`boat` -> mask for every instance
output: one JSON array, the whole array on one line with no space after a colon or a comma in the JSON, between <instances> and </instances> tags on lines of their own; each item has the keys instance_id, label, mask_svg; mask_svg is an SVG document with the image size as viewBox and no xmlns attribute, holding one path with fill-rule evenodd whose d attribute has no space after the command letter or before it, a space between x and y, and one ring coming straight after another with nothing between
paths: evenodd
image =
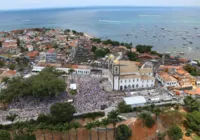
<instances>
[{"instance_id":1,"label":"boat","mask_svg":"<svg viewBox=\"0 0 200 140\"><path fill-rule=\"evenodd\" d=\"M195 27L193 28L197 30L199 28Z\"/></svg>"},{"instance_id":2,"label":"boat","mask_svg":"<svg viewBox=\"0 0 200 140\"><path fill-rule=\"evenodd\" d=\"M196 47L196 49L200 49L200 47Z\"/></svg>"}]
</instances>

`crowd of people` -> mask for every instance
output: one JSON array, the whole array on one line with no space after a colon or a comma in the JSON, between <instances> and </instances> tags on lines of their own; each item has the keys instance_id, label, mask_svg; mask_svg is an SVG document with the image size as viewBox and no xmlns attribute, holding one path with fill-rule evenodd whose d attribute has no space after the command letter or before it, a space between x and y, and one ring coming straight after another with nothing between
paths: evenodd
<instances>
[{"instance_id":1,"label":"crowd of people","mask_svg":"<svg viewBox=\"0 0 200 140\"><path fill-rule=\"evenodd\" d=\"M101 107L104 106L109 106L113 103L112 102L109 98L109 94L104 91L103 88L100 87L100 84L101 78L97 77L80 77L82 78L77 78L76 82L78 85L78 89L79 89L76 95L75 96L74 106L75 106L78 113L90 112L91 111L97 110L101 110Z\"/></svg>"},{"instance_id":2,"label":"crowd of people","mask_svg":"<svg viewBox=\"0 0 200 140\"><path fill-rule=\"evenodd\" d=\"M42 113L49 113L50 109L50 106L58 102L66 102L71 99L73 99L73 104L78 114L85 113L93 111L98 111L102 109L102 108L109 107L116 103L116 99L115 98L110 96L110 94L105 91L105 87L101 87L102 79L100 76L89 76L85 77L78 77L74 78L74 81L77 85L77 94L75 95L71 95L70 93L64 92L59 95L60 96L54 97L42 98L24 97L20 97L13 100L9 105L7 110L5 111L0 111L0 123L5 122L6 122L6 117L10 114L18 114L17 121L23 121L32 119L36 119L39 114Z\"/></svg>"}]
</instances>

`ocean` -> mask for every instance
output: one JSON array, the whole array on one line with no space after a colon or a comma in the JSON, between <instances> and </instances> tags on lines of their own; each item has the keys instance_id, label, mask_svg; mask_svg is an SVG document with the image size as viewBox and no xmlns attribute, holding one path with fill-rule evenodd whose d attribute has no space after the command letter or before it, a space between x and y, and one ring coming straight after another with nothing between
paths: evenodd
<instances>
[{"instance_id":1,"label":"ocean","mask_svg":"<svg viewBox=\"0 0 200 140\"><path fill-rule=\"evenodd\" d=\"M181 52L185 53L185 57L195 59L199 59L200 57L200 7L86 7L84 8L71 8L49 9L42 9L10 11L0 11L0 31L7 31L15 29L29 28L38 27L55 28L66 29L73 29L81 32L85 32L93 36L98 37L104 39L110 39L117 40L123 42L132 42L133 45L142 44L150 45L154 46L153 49L163 53L166 52L170 52L173 56Z\"/></svg>"}]
</instances>

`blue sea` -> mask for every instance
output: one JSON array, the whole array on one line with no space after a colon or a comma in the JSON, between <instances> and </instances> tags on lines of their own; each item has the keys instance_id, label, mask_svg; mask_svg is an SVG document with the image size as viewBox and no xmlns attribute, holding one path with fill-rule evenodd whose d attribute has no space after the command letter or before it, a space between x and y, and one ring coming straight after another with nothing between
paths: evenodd
<instances>
[{"instance_id":1,"label":"blue sea","mask_svg":"<svg viewBox=\"0 0 200 140\"><path fill-rule=\"evenodd\" d=\"M140 44L146 44L155 46L153 49L161 52L170 52L173 56L180 52L184 52L186 57L191 58L200 59L200 7L86 7L84 8L71 8L49 9L42 9L10 11L0 11L0 31L7 31L17 29L39 27L67 29L73 29L81 32L85 32L96 37L104 39L111 39L126 42L131 42L135 45Z\"/></svg>"}]
</instances>

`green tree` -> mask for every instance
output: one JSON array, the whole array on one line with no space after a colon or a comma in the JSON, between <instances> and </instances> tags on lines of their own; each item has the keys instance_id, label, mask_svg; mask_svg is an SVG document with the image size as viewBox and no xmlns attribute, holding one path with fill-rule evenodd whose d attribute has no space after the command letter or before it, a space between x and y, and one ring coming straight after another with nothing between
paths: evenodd
<instances>
[{"instance_id":1,"label":"green tree","mask_svg":"<svg viewBox=\"0 0 200 140\"><path fill-rule=\"evenodd\" d=\"M3 77L2 82L5 82L3 83L7 84L10 78L8 77Z\"/></svg>"},{"instance_id":2,"label":"green tree","mask_svg":"<svg viewBox=\"0 0 200 140\"><path fill-rule=\"evenodd\" d=\"M18 115L16 114L8 114L10 115L6 116L6 120L11 121L13 123L15 119L16 119Z\"/></svg>"},{"instance_id":3,"label":"green tree","mask_svg":"<svg viewBox=\"0 0 200 140\"><path fill-rule=\"evenodd\" d=\"M127 104L123 101L119 103L117 108L120 113L125 113L132 112L132 107L129 105L125 105Z\"/></svg>"},{"instance_id":4,"label":"green tree","mask_svg":"<svg viewBox=\"0 0 200 140\"><path fill-rule=\"evenodd\" d=\"M16 66L15 64L10 64L9 67L10 70L14 70Z\"/></svg>"},{"instance_id":5,"label":"green tree","mask_svg":"<svg viewBox=\"0 0 200 140\"><path fill-rule=\"evenodd\" d=\"M113 136L115 139L116 133L116 125L119 120L118 116L119 114L119 112L115 110L114 110L110 112L109 111L108 116L109 122L113 124L114 130Z\"/></svg>"},{"instance_id":6,"label":"green tree","mask_svg":"<svg viewBox=\"0 0 200 140\"><path fill-rule=\"evenodd\" d=\"M189 112L192 112L196 110L197 111L199 111L200 109L200 102L196 99L195 99L190 96L188 96L184 98L184 101L185 105Z\"/></svg>"},{"instance_id":7,"label":"green tree","mask_svg":"<svg viewBox=\"0 0 200 140\"><path fill-rule=\"evenodd\" d=\"M91 132L92 128L96 125L92 122L88 122L85 126L85 127L89 132L89 139L92 140L92 136Z\"/></svg>"},{"instance_id":8,"label":"green tree","mask_svg":"<svg viewBox=\"0 0 200 140\"><path fill-rule=\"evenodd\" d=\"M68 135L68 140L70 140L70 133L69 132L72 128L72 124L70 123L65 123L64 126L64 130L66 130Z\"/></svg>"},{"instance_id":9,"label":"green tree","mask_svg":"<svg viewBox=\"0 0 200 140\"><path fill-rule=\"evenodd\" d=\"M14 140L36 140L36 135L32 134L31 135L29 134L19 134L21 135L16 135L14 136Z\"/></svg>"},{"instance_id":10,"label":"green tree","mask_svg":"<svg viewBox=\"0 0 200 140\"><path fill-rule=\"evenodd\" d=\"M40 123L37 127L39 129L40 129L43 135L43 139L46 140L46 135L45 130L49 129L47 128L49 127L45 124L44 123Z\"/></svg>"},{"instance_id":11,"label":"green tree","mask_svg":"<svg viewBox=\"0 0 200 140\"><path fill-rule=\"evenodd\" d=\"M82 127L80 123L76 121L77 122L73 122L72 125L72 127L75 129L76 133L76 140L78 140L78 130L77 132L78 128L81 128Z\"/></svg>"},{"instance_id":12,"label":"green tree","mask_svg":"<svg viewBox=\"0 0 200 140\"><path fill-rule=\"evenodd\" d=\"M125 54L127 55L129 60L132 61L137 61L139 59L137 58L138 56L136 53L129 51Z\"/></svg>"},{"instance_id":13,"label":"green tree","mask_svg":"<svg viewBox=\"0 0 200 140\"><path fill-rule=\"evenodd\" d=\"M149 128L153 127L153 126L155 123L154 119L152 117L149 113L141 113L139 116L140 119L142 119L143 123L144 124Z\"/></svg>"},{"instance_id":14,"label":"green tree","mask_svg":"<svg viewBox=\"0 0 200 140\"><path fill-rule=\"evenodd\" d=\"M48 129L51 133L52 140L54 140L54 129L55 131L54 125L48 125L47 127Z\"/></svg>"},{"instance_id":15,"label":"green tree","mask_svg":"<svg viewBox=\"0 0 200 140\"><path fill-rule=\"evenodd\" d=\"M159 132L158 132L157 136L158 140L165 140L166 133L164 131L163 133Z\"/></svg>"},{"instance_id":16,"label":"green tree","mask_svg":"<svg viewBox=\"0 0 200 140\"><path fill-rule=\"evenodd\" d=\"M173 140L178 140L182 139L183 135L182 130L181 131L180 127L176 126L173 126L169 128L168 133L169 137Z\"/></svg>"},{"instance_id":17,"label":"green tree","mask_svg":"<svg viewBox=\"0 0 200 140\"><path fill-rule=\"evenodd\" d=\"M5 65L4 61L0 60L0 68L4 67Z\"/></svg>"},{"instance_id":18,"label":"green tree","mask_svg":"<svg viewBox=\"0 0 200 140\"><path fill-rule=\"evenodd\" d=\"M76 111L74 106L69 103L55 103L55 104L51 106L50 111L50 115L51 113L52 118L55 122L62 123L68 122L68 123L73 119L73 115Z\"/></svg>"},{"instance_id":19,"label":"green tree","mask_svg":"<svg viewBox=\"0 0 200 140\"><path fill-rule=\"evenodd\" d=\"M94 52L96 51L97 47L96 46L92 46L92 47L91 51Z\"/></svg>"},{"instance_id":20,"label":"green tree","mask_svg":"<svg viewBox=\"0 0 200 140\"><path fill-rule=\"evenodd\" d=\"M198 111L194 111L191 113L187 114L186 119L188 120L186 122L189 128L195 131L199 131L200 129L200 112Z\"/></svg>"},{"instance_id":21,"label":"green tree","mask_svg":"<svg viewBox=\"0 0 200 140\"><path fill-rule=\"evenodd\" d=\"M109 120L106 118L101 121L101 125L107 130L105 130L106 132L105 139L107 140L108 139L107 128L108 124L109 126Z\"/></svg>"},{"instance_id":22,"label":"green tree","mask_svg":"<svg viewBox=\"0 0 200 140\"><path fill-rule=\"evenodd\" d=\"M11 137L9 132L5 130L0 130L0 140L11 140Z\"/></svg>"},{"instance_id":23,"label":"green tree","mask_svg":"<svg viewBox=\"0 0 200 140\"><path fill-rule=\"evenodd\" d=\"M97 136L98 140L99 140L100 136L99 130L98 129L101 125L101 122L97 120L97 121L94 122L94 125L97 129L96 128L97 134Z\"/></svg>"},{"instance_id":24,"label":"green tree","mask_svg":"<svg viewBox=\"0 0 200 140\"><path fill-rule=\"evenodd\" d=\"M73 77L72 76L75 71L75 70L71 68L71 69L68 70L68 72L72 80L73 80Z\"/></svg>"},{"instance_id":25,"label":"green tree","mask_svg":"<svg viewBox=\"0 0 200 140\"><path fill-rule=\"evenodd\" d=\"M127 140L131 137L131 133L132 133L129 127L123 124L121 125L119 125L117 129L116 138L116 140Z\"/></svg>"},{"instance_id":26,"label":"green tree","mask_svg":"<svg viewBox=\"0 0 200 140\"><path fill-rule=\"evenodd\" d=\"M142 45L138 45L137 44L136 49L139 53L151 52L151 50L153 47L154 46Z\"/></svg>"}]
</instances>

